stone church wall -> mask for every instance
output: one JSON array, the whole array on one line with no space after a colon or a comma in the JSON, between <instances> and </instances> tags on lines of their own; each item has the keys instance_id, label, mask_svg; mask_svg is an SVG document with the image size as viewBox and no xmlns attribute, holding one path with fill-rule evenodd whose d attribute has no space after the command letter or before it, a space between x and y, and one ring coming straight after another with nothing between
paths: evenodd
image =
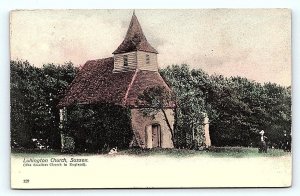
<instances>
[{"instance_id":1,"label":"stone church wall","mask_svg":"<svg viewBox=\"0 0 300 196\"><path fill-rule=\"evenodd\" d=\"M144 148L150 148L147 146L146 135L146 127L150 125L157 124L161 125L160 126L161 132L161 147L164 148L174 148L174 146L172 140L172 135L170 130L166 122L163 114L161 111L156 114L154 119L150 116L144 116L142 111L140 110L142 109L131 109L131 116L132 126L134 134L135 139L134 137L135 143L134 141L133 146L138 146ZM173 129L174 121L174 113L172 109L165 109L166 114L170 124Z\"/></svg>"}]
</instances>

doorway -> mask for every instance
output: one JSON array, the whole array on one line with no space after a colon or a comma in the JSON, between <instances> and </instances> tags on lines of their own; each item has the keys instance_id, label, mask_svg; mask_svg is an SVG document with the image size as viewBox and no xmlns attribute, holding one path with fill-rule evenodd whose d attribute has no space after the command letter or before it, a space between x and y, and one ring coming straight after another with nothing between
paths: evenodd
<instances>
[{"instance_id":1,"label":"doorway","mask_svg":"<svg viewBox=\"0 0 300 196\"><path fill-rule=\"evenodd\" d=\"M148 148L152 148L161 147L161 128L159 124L151 124L153 125L148 125L146 128L146 147Z\"/></svg>"},{"instance_id":2,"label":"doorway","mask_svg":"<svg viewBox=\"0 0 300 196\"><path fill-rule=\"evenodd\" d=\"M155 124L153 125L152 126L152 148L161 147L161 131L160 126L159 124Z\"/></svg>"}]
</instances>

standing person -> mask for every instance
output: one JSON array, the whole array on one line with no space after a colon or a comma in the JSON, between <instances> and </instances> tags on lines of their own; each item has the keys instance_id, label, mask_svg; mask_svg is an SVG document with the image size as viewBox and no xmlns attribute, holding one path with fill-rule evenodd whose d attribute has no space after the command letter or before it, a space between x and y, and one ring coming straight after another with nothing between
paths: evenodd
<instances>
[{"instance_id":1,"label":"standing person","mask_svg":"<svg viewBox=\"0 0 300 196\"><path fill-rule=\"evenodd\" d=\"M261 135L260 140L260 142L259 153L263 152L267 153L267 147L265 139L268 138L264 136L264 130L262 130L258 133Z\"/></svg>"},{"instance_id":2,"label":"standing person","mask_svg":"<svg viewBox=\"0 0 300 196\"><path fill-rule=\"evenodd\" d=\"M282 146L283 150L288 152L291 151L291 135L286 133L288 132L286 131L284 131L284 136L283 145Z\"/></svg>"}]
</instances>

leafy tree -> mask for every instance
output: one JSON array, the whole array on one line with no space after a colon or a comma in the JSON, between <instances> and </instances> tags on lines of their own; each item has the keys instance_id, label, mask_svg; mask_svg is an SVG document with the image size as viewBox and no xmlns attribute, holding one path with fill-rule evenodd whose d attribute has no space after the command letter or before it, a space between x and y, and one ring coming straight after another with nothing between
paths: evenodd
<instances>
[{"instance_id":1,"label":"leafy tree","mask_svg":"<svg viewBox=\"0 0 300 196\"><path fill-rule=\"evenodd\" d=\"M68 107L67 112L67 119L64 130L64 134L73 137L75 140L75 150L83 152L87 151L90 152L99 152L106 151L113 147L117 147L120 149L128 148L133 135L130 118L130 113L129 109L114 105L106 104L100 104L94 105L75 105Z\"/></svg>"},{"instance_id":2,"label":"leafy tree","mask_svg":"<svg viewBox=\"0 0 300 196\"><path fill-rule=\"evenodd\" d=\"M44 133L48 140L50 145L54 148L61 148L60 139L59 120L59 110L57 106L60 100L64 94L64 92L75 77L76 73L78 72L78 68L74 67L71 62L68 62L63 65L45 64L42 69L45 78L45 82L42 85L46 107L44 111L45 113L47 110L47 114L42 123L41 127L43 127Z\"/></svg>"},{"instance_id":3,"label":"leafy tree","mask_svg":"<svg viewBox=\"0 0 300 196\"><path fill-rule=\"evenodd\" d=\"M19 61L11 61L11 99L10 103L11 107L11 145L17 147L32 147L31 139L34 134L34 118L31 118L32 114L34 110L32 106L36 104L39 105L40 97L40 82L39 78L41 78L42 74L41 70L37 68L31 66L27 61L23 62Z\"/></svg>"},{"instance_id":4,"label":"leafy tree","mask_svg":"<svg viewBox=\"0 0 300 196\"><path fill-rule=\"evenodd\" d=\"M60 138L58 126L59 122L58 110L56 106L63 92L74 78L77 70L72 63L67 63L63 65L58 65L48 64L40 68L32 66L28 61L10 61L11 73L11 141L12 147L34 148L32 140L33 139L43 140L45 146L49 146L49 148L60 148Z\"/></svg>"},{"instance_id":5,"label":"leafy tree","mask_svg":"<svg viewBox=\"0 0 300 196\"><path fill-rule=\"evenodd\" d=\"M187 65L178 66L177 64L159 71L173 91L175 95L176 105L174 133L175 133L175 143L177 147L182 148L191 148L195 146L200 146L203 141L203 126L204 112L206 112L204 96L204 92L200 90L195 88L196 78L200 81L200 78L203 79L202 83L206 82L206 75L203 74L194 70L192 74Z\"/></svg>"},{"instance_id":6,"label":"leafy tree","mask_svg":"<svg viewBox=\"0 0 300 196\"><path fill-rule=\"evenodd\" d=\"M268 145L282 148L284 140L290 144L291 118L291 94L290 87L283 87L279 85L271 83L261 84L238 76L227 78L221 75L208 75L201 70L189 70L188 65L173 65L159 71L173 90L175 94L177 107L176 115L175 130L178 140L178 146L186 146L191 145L192 141L191 139L194 134L195 127L199 127L197 133L201 133L201 125L203 113L207 113L210 120L210 134L213 145L220 146L257 146L259 140L259 136L258 132L262 129L264 129L268 138Z\"/></svg>"}]
</instances>

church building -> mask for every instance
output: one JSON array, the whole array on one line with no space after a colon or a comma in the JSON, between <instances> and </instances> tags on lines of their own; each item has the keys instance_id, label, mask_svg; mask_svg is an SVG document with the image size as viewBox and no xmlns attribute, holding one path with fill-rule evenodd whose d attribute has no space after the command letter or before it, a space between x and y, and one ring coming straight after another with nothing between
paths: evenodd
<instances>
[{"instance_id":1,"label":"church building","mask_svg":"<svg viewBox=\"0 0 300 196\"><path fill-rule=\"evenodd\" d=\"M153 148L157 147L166 148L173 148L172 133L174 122L174 116L173 111L175 104L171 103L164 108L165 113L159 111L154 117L146 116L141 110L144 106L138 104L138 97L147 89L153 87L161 87L171 93L171 90L159 73L158 70L158 62L157 58L158 52L155 48L150 45L145 36L135 13L133 13L126 35L123 41L113 53L113 57L87 61L73 80L64 96L59 103L61 121L64 121L66 117L65 114L68 107L77 104L92 104L103 103L119 105L130 109L130 116L133 135L131 146L137 146L143 148ZM71 140L62 134L62 148ZM166 116L168 119L168 124L166 121Z\"/></svg>"}]
</instances>

